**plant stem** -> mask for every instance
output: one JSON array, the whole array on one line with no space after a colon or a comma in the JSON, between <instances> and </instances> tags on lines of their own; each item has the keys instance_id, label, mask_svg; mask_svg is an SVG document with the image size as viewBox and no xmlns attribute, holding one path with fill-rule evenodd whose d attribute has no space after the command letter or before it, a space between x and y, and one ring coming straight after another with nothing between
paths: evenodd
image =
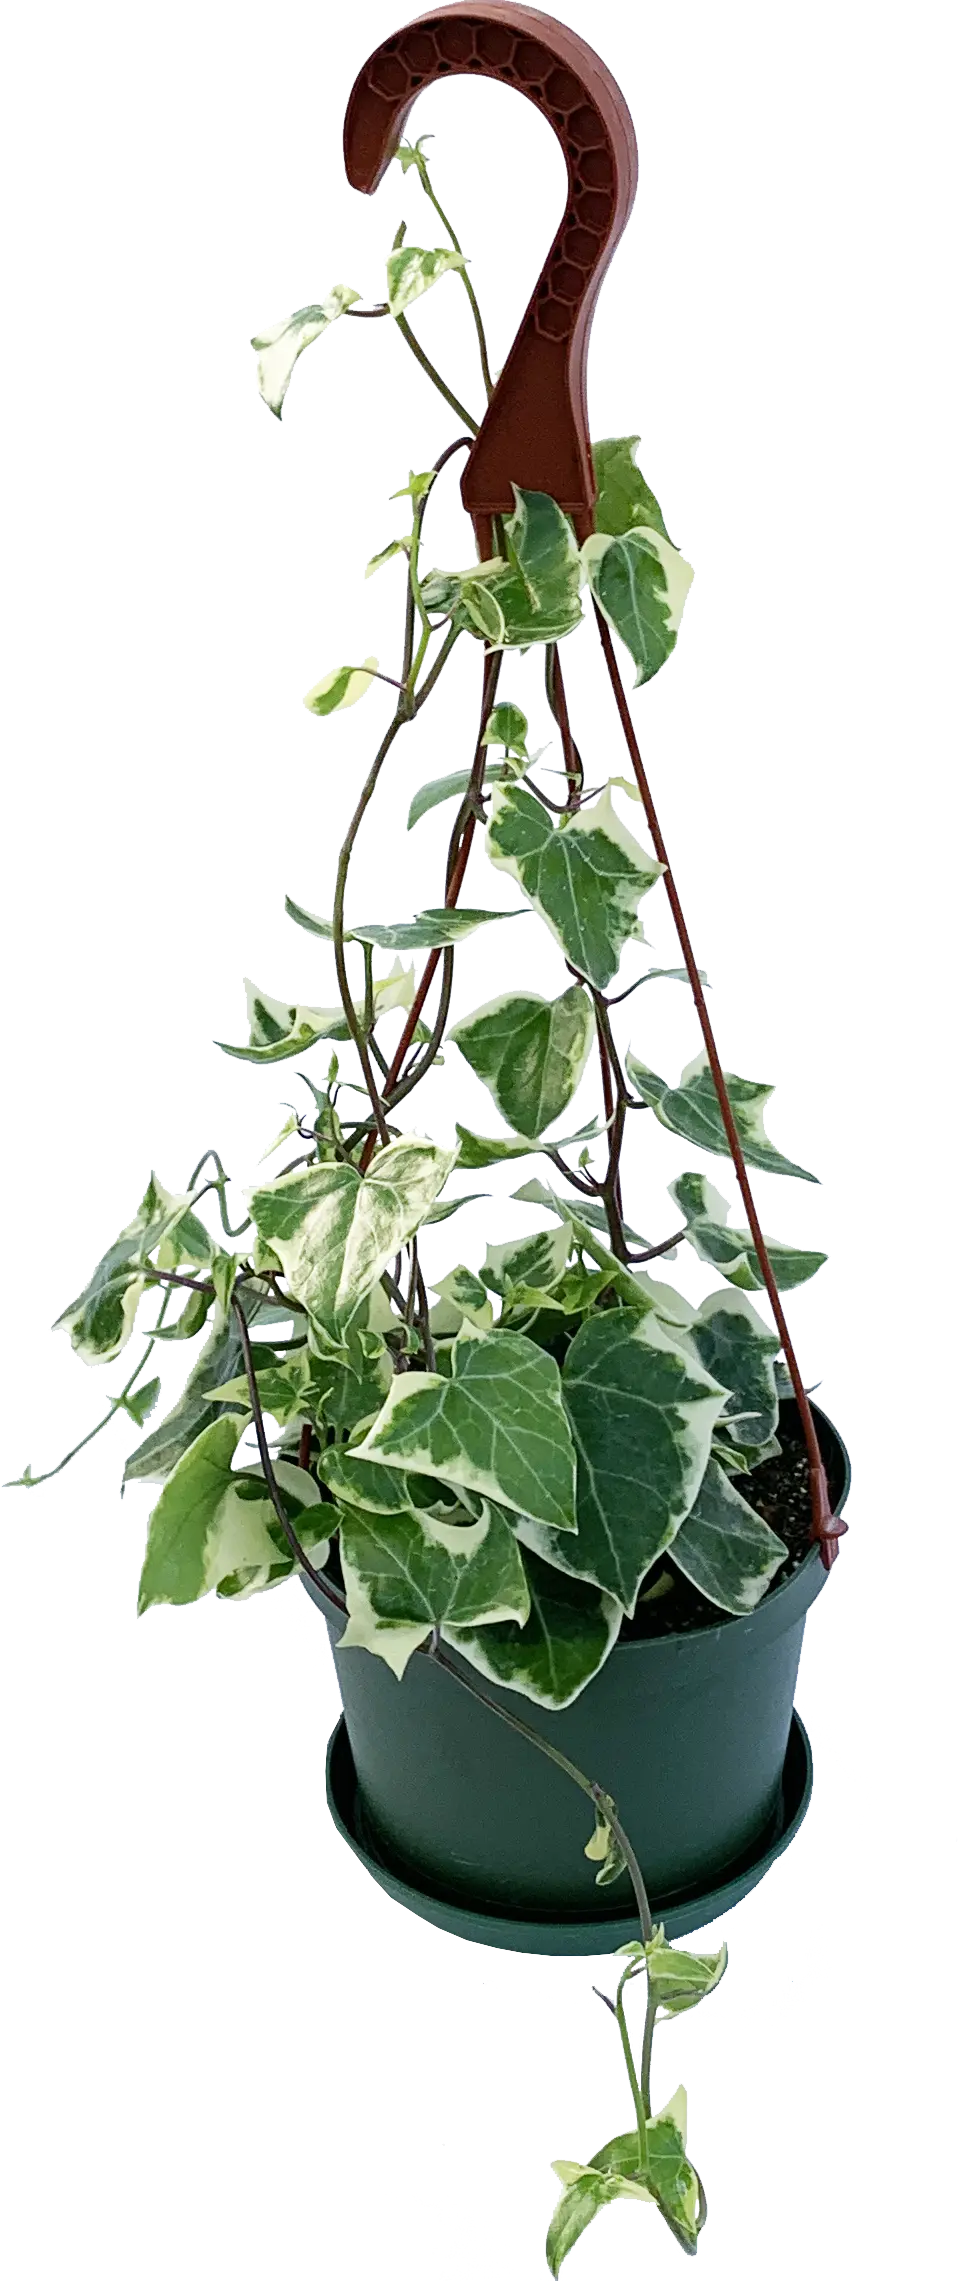
<instances>
[{"instance_id":1,"label":"plant stem","mask_svg":"<svg viewBox=\"0 0 958 2281\"><path fill-rule=\"evenodd\" d=\"M628 1968L620 1978L615 2005L615 2014L620 2034L635 2109L639 2147L639 2160L643 2171L647 2171L648 2161L647 2121L650 2113L650 2102L644 2086L640 2086L635 2067L625 2014L623 1999L624 1989L630 1978L630 1972Z\"/></svg>"},{"instance_id":2,"label":"plant stem","mask_svg":"<svg viewBox=\"0 0 958 2281\"><path fill-rule=\"evenodd\" d=\"M381 741L369 771L340 852L337 872L333 911L333 942L337 979L345 1018L358 1053L380 1140L385 1145L388 1141L388 1132L367 1042L353 1002L346 964L344 941L344 911L347 880L352 851L362 820L373 794L382 768L397 734L408 716L403 697Z\"/></svg>"},{"instance_id":3,"label":"plant stem","mask_svg":"<svg viewBox=\"0 0 958 2281\"><path fill-rule=\"evenodd\" d=\"M442 378L411 330L406 318L401 312L395 319L398 329L418 362L446 401L475 436L478 432L478 424Z\"/></svg>"},{"instance_id":4,"label":"plant stem","mask_svg":"<svg viewBox=\"0 0 958 2281\"><path fill-rule=\"evenodd\" d=\"M808 1453L813 1536L818 1542L823 1566L830 1568L838 1554L838 1539L847 1532L847 1523L832 1514L829 1487L814 1422L753 1197L739 1132L735 1121L700 976L650 790L609 626L596 604L595 617L617 709L657 859L662 865L665 887L699 1021L716 1096L749 1227L790 1376Z\"/></svg>"},{"instance_id":5,"label":"plant stem","mask_svg":"<svg viewBox=\"0 0 958 2281\"><path fill-rule=\"evenodd\" d=\"M93 1428L52 1468L37 1476L31 1475L29 1482L25 1480L8 1482L3 1486L35 1486L54 1478L101 1432L124 1407L126 1399L142 1372L154 1348L155 1336L151 1335L140 1359L118 1395L110 1398L110 1407ZM154 1329L161 1327L169 1303L170 1293L165 1291Z\"/></svg>"},{"instance_id":6,"label":"plant stem","mask_svg":"<svg viewBox=\"0 0 958 2281\"><path fill-rule=\"evenodd\" d=\"M477 334L481 369L487 400L491 399L494 386L489 363L485 333L478 301L465 267L460 273L471 307ZM419 178L424 190L448 235L454 250L461 254L462 246L437 197L425 170L420 170Z\"/></svg>"},{"instance_id":7,"label":"plant stem","mask_svg":"<svg viewBox=\"0 0 958 2281\"><path fill-rule=\"evenodd\" d=\"M272 1462L266 1434L262 1406L257 1385L247 1322L241 1305L234 1293L232 1305L236 1317L246 1373L258 1449L268 1493L276 1516L293 1557L323 1597L341 1614L347 1613L345 1599L313 1564L306 1553L285 1510Z\"/></svg>"}]
</instances>

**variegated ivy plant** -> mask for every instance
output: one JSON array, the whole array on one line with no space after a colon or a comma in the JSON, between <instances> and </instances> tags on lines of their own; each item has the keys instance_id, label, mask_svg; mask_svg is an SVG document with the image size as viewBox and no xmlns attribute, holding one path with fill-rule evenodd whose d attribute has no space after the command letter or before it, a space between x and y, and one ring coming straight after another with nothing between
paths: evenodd
<instances>
[{"instance_id":1,"label":"variegated ivy plant","mask_svg":"<svg viewBox=\"0 0 958 2281\"><path fill-rule=\"evenodd\" d=\"M645 1590L664 1591L674 1569L725 1614L748 1613L771 1585L787 1551L748 1498L749 1471L777 1448L777 1341L750 1301L761 1280L752 1241L699 1168L678 1169L664 1241L637 1235L624 1207L625 1138L644 1109L693 1150L728 1156L715 1088L703 1057L670 1083L640 1058L642 987L685 970L631 967L644 937L639 913L660 872L622 818L622 780L591 782L570 732L559 655L591 596L647 681L669 657L692 576L636 463L634 436L596 442L597 529L582 548L553 498L517 488L492 560L439 568L425 550L429 498L445 464L478 427L412 333L408 311L446 274L465 287L475 320L482 378L492 392L485 333L463 252L437 201L422 142L397 153L439 215L448 242L435 249L394 241L383 302L366 305L344 284L256 339L261 394L278 418L299 354L341 319L381 317L396 328L467 432L394 495L408 502L408 527L371 558L367 576L391 560L404 571L396 656L385 673L374 656L328 670L305 698L314 715L331 716L385 686L395 694L338 861L328 919L287 901L290 920L317 939L329 1003L296 1005L248 985L249 1040L222 1050L258 1065L299 1059L321 1040L339 1047L273 1144L295 1151L275 1177L257 1179L234 1226L222 1158L208 1150L176 1194L151 1177L141 1202L60 1320L84 1363L113 1364L160 1300L133 1369L86 1441L121 1411L142 1430L160 1395L147 1363L171 1344L202 1341L183 1392L127 1460L124 1479L162 1484L149 1524L138 1606L250 1596L304 1569L347 1617L341 1647L374 1653L401 1679L412 1656L425 1651L487 1702L471 1673L559 1714L597 1675ZM675 1951L652 1921L638 1863L610 1796L498 1698L494 1706L560 1765L596 1807L589 1848L602 1884L630 1874L640 1922L614 2000L636 2120L587 2164L557 2164L563 2187L546 2246L553 2275L596 2210L618 2196L654 2201L688 2252L705 2218L701 2184L685 2153L685 2093L653 2115L649 2075L654 2020L690 2008L716 1985L726 1958ZM408 825L444 802L453 812L444 876L421 911L366 924L348 913L350 857L392 744L419 717L457 644L483 651L483 702L474 754L414 794ZM458 942L513 917L462 898L466 862L481 830L489 862L515 884L517 912L537 911L554 943L555 996L520 987L451 1019ZM458 1176L539 1157L515 1193L543 1216L537 1228L430 1282L429 1230L471 1199ZM485 1085L501 1122L498 1133L405 1130L410 1101L445 1040ZM538 647L563 765L546 790L522 710L498 685L513 652ZM730 1075L727 1081L746 1161L771 1173L810 1179L764 1132L768 1087ZM699 1307L647 1270L683 1243L722 1280ZM622 1996L642 1972L647 2008L640 2069L633 2062ZM774 1242L774 1268L784 1288L810 1277L823 1255ZM385 1046L383 1024L399 1010L402 1035ZM212 1233L201 1207L216 1199L220 1227Z\"/></svg>"}]
</instances>

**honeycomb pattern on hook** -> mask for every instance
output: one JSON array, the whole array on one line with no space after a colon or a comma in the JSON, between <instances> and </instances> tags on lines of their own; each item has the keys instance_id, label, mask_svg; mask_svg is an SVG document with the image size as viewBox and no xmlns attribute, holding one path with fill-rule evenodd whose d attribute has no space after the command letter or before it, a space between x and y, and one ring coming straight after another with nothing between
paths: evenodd
<instances>
[{"instance_id":1,"label":"honeycomb pattern on hook","mask_svg":"<svg viewBox=\"0 0 958 2281\"><path fill-rule=\"evenodd\" d=\"M535 331L557 343L570 337L592 273L609 236L615 208L615 169L608 134L577 73L561 63L533 38L482 18L459 17L412 25L385 41L366 67L365 78L376 94L394 103L410 103L420 87L444 76L474 71L513 86L533 100L555 130L568 157L569 189L564 215L536 292L531 318Z\"/></svg>"}]
</instances>

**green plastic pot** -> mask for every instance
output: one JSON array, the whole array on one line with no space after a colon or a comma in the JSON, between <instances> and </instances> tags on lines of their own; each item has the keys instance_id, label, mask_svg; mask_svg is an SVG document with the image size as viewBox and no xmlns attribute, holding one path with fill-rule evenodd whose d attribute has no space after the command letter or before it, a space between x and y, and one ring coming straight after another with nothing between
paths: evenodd
<instances>
[{"instance_id":1,"label":"green plastic pot","mask_svg":"<svg viewBox=\"0 0 958 2281\"><path fill-rule=\"evenodd\" d=\"M468 1674L492 1698L516 1709L613 1795L640 1858L654 1908L674 1932L704 1923L754 1885L799 1827L812 1785L810 1752L793 1707L805 1617L827 1578L816 1547L811 1547L798 1569L748 1616L658 1638L620 1640L597 1678L567 1710L552 1713ZM545 1953L596 1952L630 1936L625 1883L599 1889L583 1849L592 1825L588 1803L562 1773L423 1656L413 1657L401 1682L366 1650L334 1655L346 1726L333 1737L329 1765L329 1800L340 1831L384 1889L419 1914L471 1938ZM850 1477L848 1455L832 1424L815 1411L835 1511L846 1502ZM334 1646L344 1626L306 1582L324 1612Z\"/></svg>"}]
</instances>

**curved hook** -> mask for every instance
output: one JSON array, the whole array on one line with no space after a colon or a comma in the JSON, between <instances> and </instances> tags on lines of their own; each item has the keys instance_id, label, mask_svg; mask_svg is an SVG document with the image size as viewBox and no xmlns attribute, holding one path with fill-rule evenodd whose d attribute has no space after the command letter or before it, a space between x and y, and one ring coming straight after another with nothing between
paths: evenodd
<instances>
[{"instance_id":1,"label":"curved hook","mask_svg":"<svg viewBox=\"0 0 958 2281\"><path fill-rule=\"evenodd\" d=\"M467 461L461 484L462 500L475 525L482 557L492 553L491 517L513 510L513 483L552 494L572 518L580 541L592 530L595 489L586 410L586 355L599 286L631 210L637 181L637 154L632 120L619 87L599 57L578 35L540 11L500 0L477 7L461 1L415 20L381 44L358 73L347 108L343 141L347 176L354 187L370 194L381 180L418 93L437 79L459 73L485 75L517 88L537 105L554 128L567 161L568 189L565 211Z\"/></svg>"}]
</instances>

